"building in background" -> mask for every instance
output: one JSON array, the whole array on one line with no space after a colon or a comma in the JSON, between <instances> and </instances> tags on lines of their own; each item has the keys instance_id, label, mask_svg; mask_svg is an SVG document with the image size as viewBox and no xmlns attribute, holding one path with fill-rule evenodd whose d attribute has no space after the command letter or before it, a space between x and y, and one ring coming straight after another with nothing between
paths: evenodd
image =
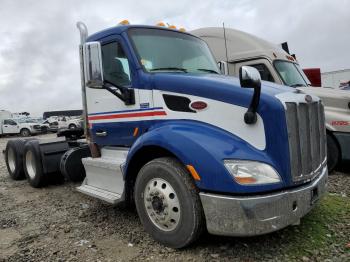
<instances>
[{"instance_id":1,"label":"building in background","mask_svg":"<svg viewBox=\"0 0 350 262\"><path fill-rule=\"evenodd\" d=\"M340 84L340 83L348 81L350 81L350 69L343 69L345 70L341 70L326 72L321 73L321 76L322 86L326 87L339 88Z\"/></svg>"}]
</instances>

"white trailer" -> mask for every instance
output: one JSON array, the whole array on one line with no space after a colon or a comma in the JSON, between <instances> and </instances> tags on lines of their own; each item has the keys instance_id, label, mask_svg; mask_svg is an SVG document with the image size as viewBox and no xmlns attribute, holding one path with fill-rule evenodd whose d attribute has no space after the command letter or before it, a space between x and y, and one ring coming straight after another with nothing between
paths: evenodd
<instances>
[{"instance_id":1,"label":"white trailer","mask_svg":"<svg viewBox=\"0 0 350 262\"><path fill-rule=\"evenodd\" d=\"M322 85L326 87L339 88L340 84L345 81L350 81L350 69L343 69L345 70L341 70L325 72L321 73L321 77Z\"/></svg>"}]
</instances>

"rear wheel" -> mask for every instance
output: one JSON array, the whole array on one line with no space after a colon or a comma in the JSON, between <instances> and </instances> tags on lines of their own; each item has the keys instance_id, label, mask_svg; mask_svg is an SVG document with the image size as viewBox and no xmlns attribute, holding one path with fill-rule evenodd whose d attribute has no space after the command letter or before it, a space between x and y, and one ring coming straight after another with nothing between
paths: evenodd
<instances>
[{"instance_id":1,"label":"rear wheel","mask_svg":"<svg viewBox=\"0 0 350 262\"><path fill-rule=\"evenodd\" d=\"M339 161L340 153L337 143L333 137L331 135L327 134L327 164L329 172L332 172L335 168L337 165Z\"/></svg>"},{"instance_id":2,"label":"rear wheel","mask_svg":"<svg viewBox=\"0 0 350 262\"><path fill-rule=\"evenodd\" d=\"M76 129L78 127L74 124L70 124L68 128L71 129Z\"/></svg>"},{"instance_id":3,"label":"rear wheel","mask_svg":"<svg viewBox=\"0 0 350 262\"><path fill-rule=\"evenodd\" d=\"M36 188L41 187L46 184L46 179L45 175L43 171L42 161L41 157L39 144L38 141L30 141L25 145L23 157L23 164L24 172L30 185Z\"/></svg>"},{"instance_id":4,"label":"rear wheel","mask_svg":"<svg viewBox=\"0 0 350 262\"><path fill-rule=\"evenodd\" d=\"M17 140L11 140L7 143L5 151L5 160L7 168L9 174L12 179L17 180L23 179L25 178L23 168L23 157L24 143L26 142L19 139Z\"/></svg>"},{"instance_id":5,"label":"rear wheel","mask_svg":"<svg viewBox=\"0 0 350 262\"><path fill-rule=\"evenodd\" d=\"M25 128L23 128L22 130L21 128L20 135L23 137L27 137L31 135L31 133L29 129Z\"/></svg>"},{"instance_id":6,"label":"rear wheel","mask_svg":"<svg viewBox=\"0 0 350 262\"><path fill-rule=\"evenodd\" d=\"M156 159L146 164L140 171L137 177L135 187L135 201L137 210L141 221L145 229L154 239L167 246L174 248L181 248L187 246L197 239L203 231L204 227L204 216L197 188L189 175L187 170L174 158L167 157Z\"/></svg>"}]
</instances>

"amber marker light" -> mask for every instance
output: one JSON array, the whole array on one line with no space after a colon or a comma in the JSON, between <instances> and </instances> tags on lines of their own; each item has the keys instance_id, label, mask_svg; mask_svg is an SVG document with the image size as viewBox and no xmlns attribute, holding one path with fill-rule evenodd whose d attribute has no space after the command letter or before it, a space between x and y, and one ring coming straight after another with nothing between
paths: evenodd
<instances>
[{"instance_id":1,"label":"amber marker light","mask_svg":"<svg viewBox=\"0 0 350 262\"><path fill-rule=\"evenodd\" d=\"M164 22L158 22L156 25L156 26L165 27L166 26Z\"/></svg>"},{"instance_id":2,"label":"amber marker light","mask_svg":"<svg viewBox=\"0 0 350 262\"><path fill-rule=\"evenodd\" d=\"M125 19L126 20L122 20L120 23L119 21L119 25L128 25L131 23L129 21Z\"/></svg>"},{"instance_id":3,"label":"amber marker light","mask_svg":"<svg viewBox=\"0 0 350 262\"><path fill-rule=\"evenodd\" d=\"M134 130L133 135L135 137L138 135L139 129L137 126Z\"/></svg>"},{"instance_id":4,"label":"amber marker light","mask_svg":"<svg viewBox=\"0 0 350 262\"><path fill-rule=\"evenodd\" d=\"M192 165L188 165L186 166L190 173L194 179L194 180L198 181L202 180L201 179L194 167Z\"/></svg>"}]
</instances>

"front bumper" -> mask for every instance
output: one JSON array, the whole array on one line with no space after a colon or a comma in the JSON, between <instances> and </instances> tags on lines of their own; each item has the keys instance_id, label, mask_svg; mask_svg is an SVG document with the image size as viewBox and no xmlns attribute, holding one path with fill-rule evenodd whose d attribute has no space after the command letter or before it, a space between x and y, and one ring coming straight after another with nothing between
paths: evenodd
<instances>
[{"instance_id":1,"label":"front bumper","mask_svg":"<svg viewBox=\"0 0 350 262\"><path fill-rule=\"evenodd\" d=\"M269 233L283 228L289 225L296 223L312 209L314 204L326 193L328 172L326 165L319 177L306 185L276 193L263 195L235 197L208 193L200 193L200 196L206 219L207 228L209 233L218 235L237 236L254 236Z\"/></svg>"}]
</instances>

